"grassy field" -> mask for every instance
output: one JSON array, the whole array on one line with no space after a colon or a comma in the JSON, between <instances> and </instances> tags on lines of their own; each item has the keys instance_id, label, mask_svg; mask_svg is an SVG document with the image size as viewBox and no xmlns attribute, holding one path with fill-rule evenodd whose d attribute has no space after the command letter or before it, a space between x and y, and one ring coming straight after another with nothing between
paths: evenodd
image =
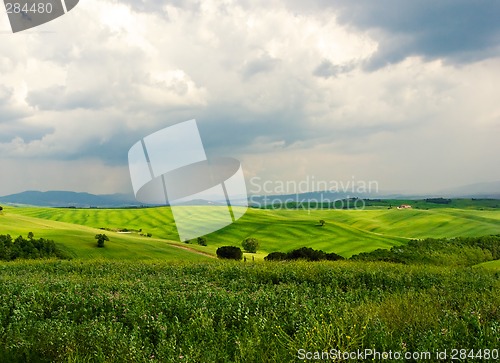
<instances>
[{"instance_id":1,"label":"grassy field","mask_svg":"<svg viewBox=\"0 0 500 363\"><path fill-rule=\"evenodd\" d=\"M0 361L10 362L299 362L300 352L329 352L334 349L346 352L368 349L385 352L408 354L448 349L447 361L451 361L451 349L481 350L482 358L456 355L455 362L497 362L500 345L500 282L498 273L483 269L457 268L360 262L325 262L253 263L212 261L197 263L170 263L122 261L75 261L18 261L0 264ZM421 361L437 361L434 355Z\"/></svg>"},{"instance_id":2,"label":"grassy field","mask_svg":"<svg viewBox=\"0 0 500 363\"><path fill-rule=\"evenodd\" d=\"M262 241L257 261L271 251L287 251L304 245L347 256L402 244L413 238L500 235L500 211L447 208L400 210L394 209L342 210L250 210L238 222L207 236L209 247L178 242L170 208L126 209L71 209L6 207L0 214L0 234L26 235L31 231L38 237L50 238L75 258L70 261L43 260L0 262L0 362L296 362L303 352L317 352L332 361L332 350L347 352L370 349L380 352L397 352L402 355L448 349L448 361L453 348L481 351L481 357L455 355L457 362L498 360L500 345L500 267L498 260L477 264L476 249L451 248L444 240L443 250L418 249L417 262L398 263L359 261L321 262L229 262L212 258L218 245L239 245L245 237L252 236ZM97 248L94 235L105 232L110 239L105 248ZM150 238L135 233L125 234L115 232L124 228L153 234ZM193 224L202 223L211 216L207 213ZM435 355L419 360L436 361ZM327 221L324 227L317 225L320 219ZM430 255L433 263L421 263Z\"/></svg>"},{"instance_id":3,"label":"grassy field","mask_svg":"<svg viewBox=\"0 0 500 363\"><path fill-rule=\"evenodd\" d=\"M499 271L500 271L500 260L493 260L495 261L490 261L479 264L474 267L479 267L492 270Z\"/></svg>"},{"instance_id":4,"label":"grassy field","mask_svg":"<svg viewBox=\"0 0 500 363\"><path fill-rule=\"evenodd\" d=\"M272 251L287 251L304 246L308 246L328 252L334 252L346 257L362 252L367 252L381 248L387 248L404 243L409 239L431 237L478 236L492 234L500 234L500 210L482 210L447 208L402 210L385 209L355 210L271 210L251 209L237 222L223 229L208 235L208 247L202 247L195 244L181 244L190 248L214 255L217 247L224 245L240 245L242 240L247 237L254 237L260 240L261 246L256 258L261 259ZM172 250L169 245L178 239L170 208L122 209L67 209L45 208L17 208L9 207L4 210L0 223L0 232L25 235L31 230L40 237L51 238L62 243L77 256L84 252L85 257L92 257L94 252L92 234L101 233L98 228L118 229L123 228L140 230L146 233L152 233L153 238L149 239L133 234L128 236L106 231L112 239L110 246L114 243L120 246L128 245L135 253L140 255L140 245L144 244L144 249L151 249L147 259L158 255L159 249ZM317 226L320 219L326 220L325 227ZM205 221L194 219L190 222L201 224ZM208 208L203 217L209 218ZM123 256L127 255L127 251L122 251Z\"/></svg>"},{"instance_id":5,"label":"grassy field","mask_svg":"<svg viewBox=\"0 0 500 363\"><path fill-rule=\"evenodd\" d=\"M494 209L500 209L500 200L496 199L474 199L456 198L447 200L445 204L433 202L432 199L423 199L419 200L407 199L402 199L368 200L365 202L367 207L387 207L390 205L394 207L404 204L412 205L413 208L420 209L450 208L467 209L483 210Z\"/></svg>"},{"instance_id":6,"label":"grassy field","mask_svg":"<svg viewBox=\"0 0 500 363\"><path fill-rule=\"evenodd\" d=\"M130 234L131 235L105 231L111 240L105 244L105 248L97 248L95 235L104 231L98 229L76 224L48 220L10 213L4 210L0 218L0 234L9 234L15 237L19 235L26 236L31 231L38 237L53 239L58 247L74 258L87 259L93 259L97 258L134 260L139 259L179 260L198 261L210 258L205 256L185 250L185 245L178 242L146 237Z\"/></svg>"}]
</instances>

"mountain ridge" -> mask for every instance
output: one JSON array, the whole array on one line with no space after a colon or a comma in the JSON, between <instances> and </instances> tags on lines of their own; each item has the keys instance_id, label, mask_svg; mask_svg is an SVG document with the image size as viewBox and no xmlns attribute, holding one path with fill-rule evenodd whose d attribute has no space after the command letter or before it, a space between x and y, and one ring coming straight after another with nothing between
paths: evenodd
<instances>
[{"instance_id":1,"label":"mountain ridge","mask_svg":"<svg viewBox=\"0 0 500 363\"><path fill-rule=\"evenodd\" d=\"M479 183L443 190L438 193L427 194L393 193L359 193L355 196L351 193L337 192L311 192L282 195L248 195L249 205L262 203L267 200L276 200L284 201L291 198L300 202L328 200L343 199L356 197L367 199L420 199L440 197L463 199L475 198L486 199L500 199L500 182ZM105 208L153 206L149 204L138 202L133 194L121 193L97 195L85 192L63 191L36 191L32 190L0 197L0 203L18 205L29 205L47 207L68 207L87 208L96 207ZM182 203L186 205L199 205L214 204L201 200L193 200Z\"/></svg>"},{"instance_id":2,"label":"mountain ridge","mask_svg":"<svg viewBox=\"0 0 500 363\"><path fill-rule=\"evenodd\" d=\"M115 194L109 194L97 195L85 192L61 191L34 191L32 190L0 197L0 202L9 204L28 205L51 207L113 207L140 206L144 204L136 201L133 195L117 193Z\"/></svg>"}]
</instances>

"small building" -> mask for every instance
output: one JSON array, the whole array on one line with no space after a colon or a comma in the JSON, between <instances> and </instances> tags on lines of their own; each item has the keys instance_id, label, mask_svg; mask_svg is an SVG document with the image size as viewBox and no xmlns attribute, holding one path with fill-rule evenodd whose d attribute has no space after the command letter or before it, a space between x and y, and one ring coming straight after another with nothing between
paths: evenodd
<instances>
[{"instance_id":1,"label":"small building","mask_svg":"<svg viewBox=\"0 0 500 363\"><path fill-rule=\"evenodd\" d=\"M412 207L411 205L407 204L403 204L399 206L398 205L397 209L411 209Z\"/></svg>"}]
</instances>

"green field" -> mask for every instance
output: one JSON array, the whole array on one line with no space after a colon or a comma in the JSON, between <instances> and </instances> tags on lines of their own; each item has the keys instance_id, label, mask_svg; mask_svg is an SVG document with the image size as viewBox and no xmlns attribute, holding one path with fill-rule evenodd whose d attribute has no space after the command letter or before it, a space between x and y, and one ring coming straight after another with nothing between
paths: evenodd
<instances>
[{"instance_id":1,"label":"green field","mask_svg":"<svg viewBox=\"0 0 500 363\"><path fill-rule=\"evenodd\" d=\"M497 271L500 271L500 260L492 260L494 261L490 261L479 264L474 267L479 267Z\"/></svg>"},{"instance_id":2,"label":"green field","mask_svg":"<svg viewBox=\"0 0 500 363\"><path fill-rule=\"evenodd\" d=\"M150 259L173 260L179 259L193 261L207 260L209 257L187 250L183 244L173 241L167 241L155 238L149 238L131 234L123 234L112 232L106 232L110 239L106 244L105 248L96 248L95 235L104 231L81 225L63 222L59 222L10 213L9 211L4 210L0 216L0 234L9 234L15 237L19 235L27 236L28 232L32 232L38 237L53 239L58 247L74 258L89 259L101 258L105 259L146 260Z\"/></svg>"},{"instance_id":3,"label":"green field","mask_svg":"<svg viewBox=\"0 0 500 363\"><path fill-rule=\"evenodd\" d=\"M259 239L261 246L256 256L259 260L272 251L287 251L304 246L308 246L328 252L334 252L346 257L362 252L367 252L381 248L389 248L415 238L435 237L478 236L500 233L500 210L482 210L447 208L423 210L372 209L367 210L273 210L251 209L237 222L207 236L208 246L202 247L192 243L188 245L179 242L172 215L169 207L137 209L66 209L56 208L6 207L0 218L0 233L20 234L25 235L31 230L38 237L50 238L60 243L75 257L91 258L95 257L138 258L162 258L169 259L178 253L179 258L205 258L174 246L179 246L214 255L217 247L224 245L240 245L243 239L250 236ZM152 238L141 237L136 233L127 235L106 231L111 240L106 251L95 249L93 235L103 232L99 228L140 230L153 234ZM209 218L210 207L196 207L208 209L203 218ZM203 224L204 220L193 219L192 224ZM324 227L317 226L320 219L327 221Z\"/></svg>"},{"instance_id":4,"label":"green field","mask_svg":"<svg viewBox=\"0 0 500 363\"><path fill-rule=\"evenodd\" d=\"M338 350L349 352L368 349L406 354L459 349L474 350L475 358L457 356L456 362L498 362L500 343L499 274L485 269L455 268L435 266L355 262L351 261L310 263L304 262L273 263L229 262L172 263L123 261L74 261L17 261L0 264L0 362L132 362L259 362L298 362L301 348L307 352ZM400 361L438 361L433 356L425 359ZM365 361L382 361L369 356ZM312 361L339 361L326 359Z\"/></svg>"},{"instance_id":5,"label":"green field","mask_svg":"<svg viewBox=\"0 0 500 363\"><path fill-rule=\"evenodd\" d=\"M208 247L179 242L170 208L125 209L72 209L7 207L0 214L0 234L26 235L31 231L38 237L53 239L73 260L19 260L0 263L0 362L297 362L301 351L323 352L334 348L346 352L367 349L405 353L426 352L455 348L481 351L481 357L458 357L457 361L495 361L500 349L500 277L498 260L477 264L493 257L492 252L477 249L478 243L462 249L449 240L412 242L405 245L415 258L402 263L359 261L313 262L239 262L214 260L216 247L224 245L240 245L244 237L257 237L262 244L257 260L274 251L289 251L302 245L347 256L403 244L411 239L468 236L500 235L500 211L448 208L401 210L387 208L362 210L269 210L251 209L237 222L208 236ZM103 248L97 248L94 235L105 232L110 239ZM207 208L201 220L192 219L193 224L203 224L211 215ZM402 246L390 252L401 257ZM123 234L115 231L126 228L134 233ZM323 227L318 226L320 218L327 222ZM154 235L149 237L139 235L139 231Z\"/></svg>"}]
</instances>

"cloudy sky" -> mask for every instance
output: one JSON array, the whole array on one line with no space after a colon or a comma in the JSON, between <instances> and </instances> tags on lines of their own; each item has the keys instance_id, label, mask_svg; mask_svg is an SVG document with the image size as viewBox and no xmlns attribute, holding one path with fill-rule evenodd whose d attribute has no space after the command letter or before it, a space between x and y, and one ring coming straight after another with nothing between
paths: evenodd
<instances>
[{"instance_id":1,"label":"cloudy sky","mask_svg":"<svg viewBox=\"0 0 500 363\"><path fill-rule=\"evenodd\" d=\"M451 0L435 1L268 0L264 1L84 0L67 15L29 31L12 34L6 13L0 13L0 196L26 190L70 190L97 193L132 192L127 162L128 149L137 141L156 130L193 118L197 119L208 155L233 156L241 161L248 181L251 177L275 181L300 181L305 179L346 181L354 179L377 182L382 191L430 192L460 185L500 180L500 21L500 2Z\"/></svg>"}]
</instances>

